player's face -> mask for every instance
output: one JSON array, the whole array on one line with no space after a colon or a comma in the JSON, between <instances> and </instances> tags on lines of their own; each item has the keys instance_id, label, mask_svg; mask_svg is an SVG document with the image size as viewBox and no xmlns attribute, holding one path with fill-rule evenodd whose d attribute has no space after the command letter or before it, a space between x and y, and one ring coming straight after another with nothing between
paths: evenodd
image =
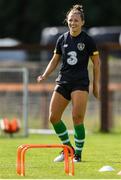
<instances>
[{"instance_id":1,"label":"player's face","mask_svg":"<svg viewBox=\"0 0 121 180\"><path fill-rule=\"evenodd\" d=\"M82 27L84 23L84 21L82 21L82 20L79 13L77 12L78 13L74 12L75 13L71 12L70 12L68 16L68 17L67 21L70 32L72 35L76 35L80 34Z\"/></svg>"}]
</instances>

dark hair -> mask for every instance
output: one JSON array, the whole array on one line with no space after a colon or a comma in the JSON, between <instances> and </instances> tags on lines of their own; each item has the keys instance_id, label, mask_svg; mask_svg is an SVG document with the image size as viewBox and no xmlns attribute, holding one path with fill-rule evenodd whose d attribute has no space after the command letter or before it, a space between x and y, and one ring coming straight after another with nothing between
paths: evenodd
<instances>
[{"instance_id":1,"label":"dark hair","mask_svg":"<svg viewBox=\"0 0 121 180\"><path fill-rule=\"evenodd\" d=\"M74 5L73 5L71 9L67 12L65 21L67 22L68 16L70 12L74 12L80 14L80 16L83 22L84 20L84 15L83 6L78 4Z\"/></svg>"}]
</instances>

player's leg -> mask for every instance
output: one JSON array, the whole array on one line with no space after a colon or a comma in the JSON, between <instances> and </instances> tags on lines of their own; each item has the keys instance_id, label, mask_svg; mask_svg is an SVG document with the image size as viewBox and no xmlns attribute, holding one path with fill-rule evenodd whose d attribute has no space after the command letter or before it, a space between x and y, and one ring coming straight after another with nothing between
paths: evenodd
<instances>
[{"instance_id":1,"label":"player's leg","mask_svg":"<svg viewBox=\"0 0 121 180\"><path fill-rule=\"evenodd\" d=\"M88 97L88 92L86 91L76 90L71 93L72 101L72 112L74 127L74 138L76 147L75 150L75 160L73 161L78 162L82 161L81 160L81 156L84 143L85 139L85 133L84 122L84 118L86 110L87 103Z\"/></svg>"},{"instance_id":2,"label":"player's leg","mask_svg":"<svg viewBox=\"0 0 121 180\"><path fill-rule=\"evenodd\" d=\"M61 94L55 91L54 92L51 99L49 113L49 119L51 122L57 135L60 139L63 144L67 145L72 146L70 142L68 132L66 127L64 123L61 119L63 113L69 102L69 100L65 99ZM62 152L57 158L55 158L54 162L60 162L64 160L64 156Z\"/></svg>"}]
</instances>

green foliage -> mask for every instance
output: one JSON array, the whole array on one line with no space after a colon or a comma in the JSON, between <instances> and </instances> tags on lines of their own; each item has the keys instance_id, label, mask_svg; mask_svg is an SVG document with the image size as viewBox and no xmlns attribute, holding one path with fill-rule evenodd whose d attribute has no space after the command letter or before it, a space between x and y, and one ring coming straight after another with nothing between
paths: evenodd
<instances>
[{"instance_id":1,"label":"green foliage","mask_svg":"<svg viewBox=\"0 0 121 180\"><path fill-rule=\"evenodd\" d=\"M40 35L42 28L46 27L47 26L58 26L63 25L63 20L65 19L65 15L66 13L72 5L78 3L82 3L84 7L86 23L86 27L95 26L108 26L121 25L120 18L121 20L120 6L121 8L121 1L119 0L110 0L104 1L90 0L84 0L80 1L74 0L63 0L59 1L55 0L35 0L37 1L29 0L10 0L12 1L4 0L0 0L0 37L4 37L8 36L17 38L23 41L24 42L39 42L40 40Z\"/></svg>"},{"instance_id":2,"label":"green foliage","mask_svg":"<svg viewBox=\"0 0 121 180\"><path fill-rule=\"evenodd\" d=\"M121 146L120 140L121 138L121 134L88 134L86 138L86 142L84 147L83 156L83 160L81 163L75 164L75 177L67 176L64 172L64 163L54 163L53 160L55 156L59 153L60 149L33 149L29 150L26 154L26 176L21 178L24 179L80 179L117 179L121 177L116 174L121 170L121 159L120 161L121 154L121 150L120 152ZM55 135L32 135L28 138L0 138L0 146L1 144L0 153L0 179L17 179L21 177L16 174L16 159L17 147L22 144L30 143L35 144L52 144L59 143L59 141ZM109 165L113 167L116 171L108 172L99 172L98 170L105 165ZM71 139L73 143L73 138L71 135Z\"/></svg>"}]
</instances>

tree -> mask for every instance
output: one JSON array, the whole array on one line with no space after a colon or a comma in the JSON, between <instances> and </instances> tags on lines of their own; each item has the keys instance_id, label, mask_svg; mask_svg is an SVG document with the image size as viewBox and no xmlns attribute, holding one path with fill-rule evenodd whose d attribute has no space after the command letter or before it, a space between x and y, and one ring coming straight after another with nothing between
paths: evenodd
<instances>
[{"instance_id":1,"label":"tree","mask_svg":"<svg viewBox=\"0 0 121 180\"><path fill-rule=\"evenodd\" d=\"M30 0L0 0L0 37L5 37L7 36L17 38L22 41L25 42L31 43L40 41L40 37L41 31L44 27L51 26L60 26L64 25L63 22L66 13L70 7L74 4L79 3L79 1L75 0L63 0L59 1L55 0L34 0L36 1ZM111 26L120 25L121 14L120 11L121 4L121 0L109 0L105 1L89 0L82 0L81 3L83 4L84 8L86 22L85 25L88 28L92 26Z\"/></svg>"}]
</instances>

